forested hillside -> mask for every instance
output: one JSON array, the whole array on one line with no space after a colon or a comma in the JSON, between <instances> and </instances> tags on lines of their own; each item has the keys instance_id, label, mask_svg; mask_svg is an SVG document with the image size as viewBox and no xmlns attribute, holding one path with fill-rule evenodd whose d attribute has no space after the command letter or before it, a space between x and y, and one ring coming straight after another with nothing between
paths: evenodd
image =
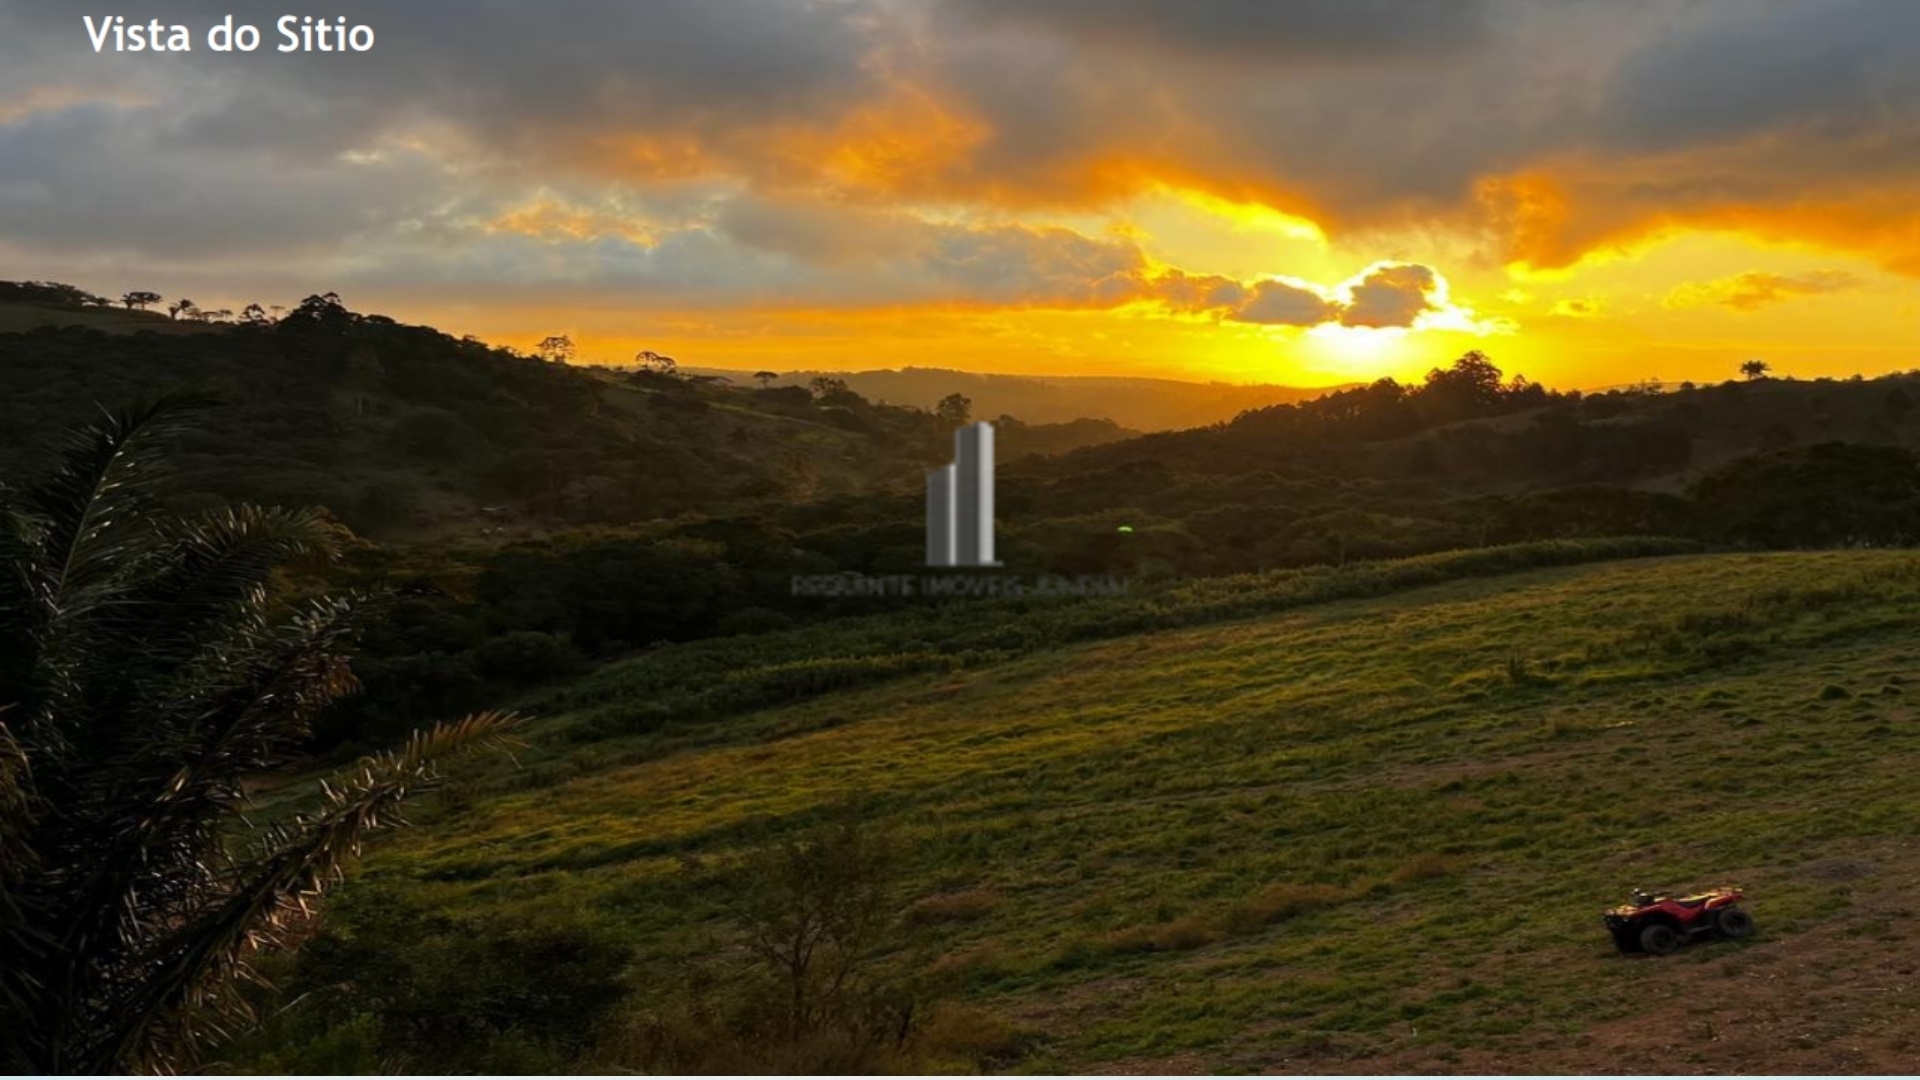
<instances>
[{"instance_id":1,"label":"forested hillside","mask_svg":"<svg viewBox=\"0 0 1920 1080\"><path fill-rule=\"evenodd\" d=\"M174 316L89 302L89 294L68 286L0 282L0 474L16 473L54 445L56 432L95 409L162 394L205 393L224 403L218 419L191 437L174 460L202 494L326 508L364 534L385 538L524 536L572 526L652 521L695 511L710 515L770 501L799 502L917 479L927 465L947 459L954 415L872 404L842 387L764 389L681 375L665 365L625 372L548 362L348 309L332 294L312 297L283 315L214 322L193 308ZM1053 452L1124 434L1106 425L1028 425L1008 424L1006 453Z\"/></svg>"},{"instance_id":2,"label":"forested hillside","mask_svg":"<svg viewBox=\"0 0 1920 1080\"><path fill-rule=\"evenodd\" d=\"M321 723L321 745L366 743L654 644L811 627L880 608L871 599L795 597L794 575L917 573L923 561L922 470L951 456L950 433L975 407L956 391L931 410L873 403L831 377L805 387L744 385L689 375L661 356L622 372L540 360L347 309L333 296L315 296L280 317L211 323L83 302L51 285L0 289L0 312L74 311L97 326L40 326L0 337L0 476L29 476L63 427L102 406L162 393L207 392L226 403L180 437L168 457L186 505L232 498L323 508L375 543L354 548L345 571L360 587L401 591L364 639L359 669L371 692ZM1408 387L1388 381L1246 412L1226 424L1119 440L1111 423L1002 424L997 546L1008 572L1126 577L1144 584L1554 539L1657 536L1738 548L1911 544L1920 534L1914 378L1808 382L1761 378L1667 392L1559 393L1502 372L1490 357L1469 353Z\"/></svg>"},{"instance_id":3,"label":"forested hillside","mask_svg":"<svg viewBox=\"0 0 1920 1080\"><path fill-rule=\"evenodd\" d=\"M1302 388L1269 384L1242 384L1106 375L1014 375L907 366L897 370L751 372L716 369L693 369L696 373L723 375L742 382L751 376L768 386L806 386L819 377L841 380L857 393L877 401L931 408L944 396L958 391L973 400L978 416L990 419L1007 413L1033 423L1065 423L1084 418L1107 419L1124 428L1146 431L1185 429L1224 421L1250 409L1314 399L1341 387Z\"/></svg>"},{"instance_id":4,"label":"forested hillside","mask_svg":"<svg viewBox=\"0 0 1920 1080\"><path fill-rule=\"evenodd\" d=\"M1052 518L1103 522L1108 528L1086 532L1086 560L1119 559L1127 566L1236 571L1558 537L1643 534L1681 535L1739 545L1900 544L1920 535L1920 471L1912 448L1920 441L1920 375L1805 381L1758 377L1664 392L1630 389L1599 394L1561 393L1505 373L1488 357L1472 352L1409 386L1386 380L1305 402L1252 410L1227 423L1107 444L1006 468L1001 479L1002 505L1010 518L1039 506Z\"/></svg>"}]
</instances>

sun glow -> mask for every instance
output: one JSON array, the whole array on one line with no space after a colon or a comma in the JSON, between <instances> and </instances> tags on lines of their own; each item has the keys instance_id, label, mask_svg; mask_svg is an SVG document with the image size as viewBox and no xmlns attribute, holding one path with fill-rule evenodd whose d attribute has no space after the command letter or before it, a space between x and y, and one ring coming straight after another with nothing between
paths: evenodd
<instances>
[{"instance_id":1,"label":"sun glow","mask_svg":"<svg viewBox=\"0 0 1920 1080\"><path fill-rule=\"evenodd\" d=\"M1409 335L1406 329L1351 327L1330 323L1315 327L1305 333L1300 342L1305 346L1303 358L1312 370L1348 378L1376 378L1387 374L1402 361L1402 341Z\"/></svg>"},{"instance_id":2,"label":"sun glow","mask_svg":"<svg viewBox=\"0 0 1920 1080\"><path fill-rule=\"evenodd\" d=\"M1154 194L1172 198L1194 209L1229 222L1238 231L1273 234L1291 239L1309 241L1324 247L1327 238L1317 223L1304 217L1288 214L1261 203L1236 201L1211 194L1199 189L1160 184L1154 187Z\"/></svg>"}]
</instances>

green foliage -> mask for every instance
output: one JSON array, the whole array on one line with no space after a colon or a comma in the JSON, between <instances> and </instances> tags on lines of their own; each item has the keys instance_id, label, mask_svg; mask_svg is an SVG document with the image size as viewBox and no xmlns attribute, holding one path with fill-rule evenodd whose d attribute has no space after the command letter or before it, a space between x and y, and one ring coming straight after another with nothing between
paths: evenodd
<instances>
[{"instance_id":1,"label":"green foliage","mask_svg":"<svg viewBox=\"0 0 1920 1080\"><path fill-rule=\"evenodd\" d=\"M293 602L274 586L283 567L336 554L337 532L318 514L237 506L179 519L154 511L163 463L156 440L177 431L203 403L173 399L104 417L72 434L48 476L18 491L0 487L0 939L7 953L0 975L0 1063L12 1071L95 1072L188 1067L205 1041L243 1011L233 993L256 953L280 944L357 852L364 835L394 822L406 797L436 783L436 761L504 738L513 718L490 713L416 734L398 751L373 756L324 784L308 809L258 825L247 821L245 783L296 770L315 715L354 686L340 650L359 602L348 596Z\"/></svg>"},{"instance_id":2,"label":"green foliage","mask_svg":"<svg viewBox=\"0 0 1920 1080\"><path fill-rule=\"evenodd\" d=\"M972 418L972 401L964 395L959 393L953 393L944 397L935 405L935 415L946 425L957 428L968 424Z\"/></svg>"},{"instance_id":3,"label":"green foliage","mask_svg":"<svg viewBox=\"0 0 1920 1080\"><path fill-rule=\"evenodd\" d=\"M587 659L563 637L538 631L511 631L487 640L474 650L475 661L481 675L512 685L531 685L581 674L589 667Z\"/></svg>"},{"instance_id":4,"label":"green foliage","mask_svg":"<svg viewBox=\"0 0 1920 1080\"><path fill-rule=\"evenodd\" d=\"M1715 539L1765 547L1803 547L1849 545L1910 545L1920 538L1920 460L1908 449L1828 443L1743 461L1701 482L1694 492Z\"/></svg>"},{"instance_id":5,"label":"green foliage","mask_svg":"<svg viewBox=\"0 0 1920 1080\"><path fill-rule=\"evenodd\" d=\"M558 1070L588 1047L598 1027L627 995L631 945L601 928L574 920L541 924L466 919L419 908L403 893L376 887L343 895L340 917L302 947L290 979L305 997L274 1025L229 1052L229 1056L268 1053L273 1059L249 1063L309 1072L345 1050L365 1062L454 1071L517 1072L523 1063ZM343 1031L352 1035L346 1048L340 1046Z\"/></svg>"},{"instance_id":6,"label":"green foliage","mask_svg":"<svg viewBox=\"0 0 1920 1080\"><path fill-rule=\"evenodd\" d=\"M28 467L65 421L85 414L97 401L128 400L191 387L215 393L231 405L220 425L194 432L177 464L201 487L227 497L324 506L359 531L387 538L442 535L478 527L519 533L572 525L665 518L692 510L711 512L769 498L861 489L876 481L910 477L942 450L939 426L925 413L858 403L859 422L844 435L820 423L822 411L811 403L791 414L755 407L760 395L653 374L644 386L603 371L539 361L351 310L333 293L309 297L276 324L262 317L223 327L86 307L82 291L40 283L0 283L0 431L0 472ZM15 333L7 312L53 312ZM114 318L130 333L84 328Z\"/></svg>"},{"instance_id":7,"label":"green foliage","mask_svg":"<svg viewBox=\"0 0 1920 1080\"><path fill-rule=\"evenodd\" d=\"M880 951L894 944L898 925L897 876L901 855L895 843L842 812L829 821L749 853L737 871L745 883L728 910L728 952L689 973L681 984L640 1003L635 1016L603 1044L602 1057L652 1073L847 1073L897 1071L912 1058L917 1010L913 994L877 964Z\"/></svg>"}]
</instances>

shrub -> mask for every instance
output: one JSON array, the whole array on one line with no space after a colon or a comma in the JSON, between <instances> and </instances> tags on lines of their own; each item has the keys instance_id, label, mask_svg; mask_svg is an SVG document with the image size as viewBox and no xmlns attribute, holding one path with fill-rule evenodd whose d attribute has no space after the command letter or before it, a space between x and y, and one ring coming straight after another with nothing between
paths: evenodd
<instances>
[{"instance_id":1,"label":"shrub","mask_svg":"<svg viewBox=\"0 0 1920 1080\"><path fill-rule=\"evenodd\" d=\"M916 1020L914 994L877 963L896 926L893 892L899 851L891 838L841 817L751 853L739 869L740 890L730 912L734 945L717 960L691 966L674 991L641 1007L603 1040L600 1054L609 1064L652 1072L817 1073L901 1072Z\"/></svg>"},{"instance_id":2,"label":"shrub","mask_svg":"<svg viewBox=\"0 0 1920 1080\"><path fill-rule=\"evenodd\" d=\"M453 1070L501 1071L509 1063L537 1058L550 1068L587 1047L594 1027L616 1007L628 990L625 972L633 951L627 943L596 926L580 922L546 925L450 918L407 907L391 889L355 893L299 955L292 990L380 1017L381 1053L395 1059L416 1058Z\"/></svg>"},{"instance_id":3,"label":"shrub","mask_svg":"<svg viewBox=\"0 0 1920 1080\"><path fill-rule=\"evenodd\" d=\"M1035 1034L1003 1017L975 1007L943 1001L932 1008L907 1048L907 1055L921 1070L945 1073L974 1070L1001 1070L1019 1061L1035 1042Z\"/></svg>"},{"instance_id":4,"label":"shrub","mask_svg":"<svg viewBox=\"0 0 1920 1080\"><path fill-rule=\"evenodd\" d=\"M474 650L475 662L481 673L489 678L509 683L529 685L577 675L587 668L588 660L562 636L538 631L515 631L487 640Z\"/></svg>"}]
</instances>

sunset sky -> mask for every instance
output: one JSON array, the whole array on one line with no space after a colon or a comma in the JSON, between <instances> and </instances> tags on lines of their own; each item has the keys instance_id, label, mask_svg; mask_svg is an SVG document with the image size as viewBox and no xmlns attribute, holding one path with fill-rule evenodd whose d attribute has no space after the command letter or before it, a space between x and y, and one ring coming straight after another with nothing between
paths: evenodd
<instances>
[{"instance_id":1,"label":"sunset sky","mask_svg":"<svg viewBox=\"0 0 1920 1080\"><path fill-rule=\"evenodd\" d=\"M86 8L189 26L192 54L95 54L75 4L8 0L0 5L0 277L66 280L105 293L143 287L225 308L337 289L352 307L517 345L568 332L588 359L623 361L647 347L692 364L756 369L948 366L983 371L1149 375L1310 385L1421 372L1471 347L1557 387L1728 377L1750 356L1800 377L1920 368L1920 4L1909 0L1180 0L842 0L549 3L336 2L324 8L186 0ZM274 54L274 19L284 12L346 17L377 32L371 54ZM253 55L207 53L199 38L228 11L265 29L269 45Z\"/></svg>"}]
</instances>

